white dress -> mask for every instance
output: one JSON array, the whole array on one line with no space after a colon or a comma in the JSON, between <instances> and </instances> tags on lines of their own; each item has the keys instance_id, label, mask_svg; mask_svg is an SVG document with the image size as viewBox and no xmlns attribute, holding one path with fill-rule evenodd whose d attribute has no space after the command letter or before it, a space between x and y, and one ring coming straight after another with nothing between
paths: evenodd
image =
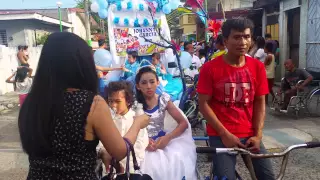
<instances>
[{"instance_id":1,"label":"white dress","mask_svg":"<svg viewBox=\"0 0 320 180\"><path fill-rule=\"evenodd\" d=\"M163 150L159 149L154 152L146 151L145 159L141 166L141 171L146 174L150 175L154 180L181 180L184 178L187 180L197 180L196 167L196 159L197 161L196 147L192 136L190 124L188 122L188 129L182 134L178 137L170 141L169 143ZM159 104L153 110L144 112L152 117L150 117L151 122L149 126L147 127L148 131L149 137L155 139L158 137L171 132L176 126L177 124L173 122L169 122L175 127L171 127L165 128L165 121L174 121L173 119L166 110L167 105L170 100L170 96L164 92L159 98ZM184 116L187 122L187 118ZM184 115L182 111L180 112Z\"/></svg>"}]
</instances>

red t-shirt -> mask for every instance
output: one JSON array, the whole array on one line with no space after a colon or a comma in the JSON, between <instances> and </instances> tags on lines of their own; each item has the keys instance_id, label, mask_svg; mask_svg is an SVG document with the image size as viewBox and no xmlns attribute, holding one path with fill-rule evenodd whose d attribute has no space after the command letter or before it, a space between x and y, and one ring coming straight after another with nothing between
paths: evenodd
<instances>
[{"instance_id":1,"label":"red t-shirt","mask_svg":"<svg viewBox=\"0 0 320 180\"><path fill-rule=\"evenodd\" d=\"M248 56L246 56L246 64L242 67L233 67L226 63L223 58L225 56L220 56L215 59L204 64L201 69L199 77L198 87L197 90L199 94L204 94L212 96L212 98L209 103L210 107L227 130L236 136L240 138L248 137L253 135L252 119L253 109L253 101L255 96L261 96L269 93L265 68L263 64L258 60ZM207 125L207 132L209 136L218 136L215 130L209 125Z\"/></svg>"}]
</instances>

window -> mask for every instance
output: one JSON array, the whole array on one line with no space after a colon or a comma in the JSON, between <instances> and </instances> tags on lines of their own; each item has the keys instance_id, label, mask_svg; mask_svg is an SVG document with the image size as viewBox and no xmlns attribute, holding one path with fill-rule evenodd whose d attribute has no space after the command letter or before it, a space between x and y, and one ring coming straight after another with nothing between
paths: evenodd
<instances>
[{"instance_id":1,"label":"window","mask_svg":"<svg viewBox=\"0 0 320 180\"><path fill-rule=\"evenodd\" d=\"M195 23L194 20L194 16L192 15L188 15L188 24L194 24Z\"/></svg>"},{"instance_id":2,"label":"window","mask_svg":"<svg viewBox=\"0 0 320 180\"><path fill-rule=\"evenodd\" d=\"M8 43L6 30L0 30L0 44L3 45L8 46Z\"/></svg>"}]
</instances>

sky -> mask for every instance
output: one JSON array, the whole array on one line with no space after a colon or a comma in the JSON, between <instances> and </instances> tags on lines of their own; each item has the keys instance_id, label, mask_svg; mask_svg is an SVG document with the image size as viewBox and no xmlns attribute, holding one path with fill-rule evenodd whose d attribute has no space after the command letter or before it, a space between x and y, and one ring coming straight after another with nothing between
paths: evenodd
<instances>
[{"instance_id":1,"label":"sky","mask_svg":"<svg viewBox=\"0 0 320 180\"><path fill-rule=\"evenodd\" d=\"M41 8L45 9L52 8L57 8L56 2L60 1L61 3L62 1L62 8L66 8L75 7L76 3L76 0L0 0L0 9L36 9Z\"/></svg>"}]
</instances>

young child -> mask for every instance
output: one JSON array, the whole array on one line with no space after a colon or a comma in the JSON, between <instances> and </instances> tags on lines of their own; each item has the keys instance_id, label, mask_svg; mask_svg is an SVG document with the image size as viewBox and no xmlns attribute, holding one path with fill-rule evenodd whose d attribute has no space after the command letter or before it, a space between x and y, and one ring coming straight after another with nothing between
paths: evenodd
<instances>
[{"instance_id":1,"label":"young child","mask_svg":"<svg viewBox=\"0 0 320 180\"><path fill-rule=\"evenodd\" d=\"M32 69L28 67L24 67L20 66L21 67L18 67L16 72L11 75L11 76L7 78L6 82L9 83L13 83L15 87L15 91L19 94L19 99L20 107L21 107L29 92L31 88L32 84L32 77L31 79L32 73ZM15 77L13 81L13 79L14 75Z\"/></svg>"},{"instance_id":2,"label":"young child","mask_svg":"<svg viewBox=\"0 0 320 180\"><path fill-rule=\"evenodd\" d=\"M166 70L163 64L161 64L160 57L161 59L160 53L153 53L151 57L152 57L152 65L155 67L157 75L160 76L166 74Z\"/></svg>"},{"instance_id":3,"label":"young child","mask_svg":"<svg viewBox=\"0 0 320 180\"><path fill-rule=\"evenodd\" d=\"M117 128L123 137L127 132L133 123L136 112L132 109L133 101L134 103L133 89L131 83L124 81L119 81L117 82L113 82L109 83L108 87L106 87L106 95L107 99L106 100L111 108L113 109L115 115L113 118ZM142 129L139 133L136 141L134 145L135 154L139 165L144 161L145 154L145 150L148 145L149 141L148 134L146 129ZM104 149L101 151L102 155L102 159L106 167L108 167L110 163L111 158L110 158L107 153ZM133 160L131 156L130 161L130 172L134 172L133 164ZM124 168L126 167L126 158L120 161L120 165Z\"/></svg>"},{"instance_id":4,"label":"young child","mask_svg":"<svg viewBox=\"0 0 320 180\"><path fill-rule=\"evenodd\" d=\"M143 104L143 107L146 114L150 116L150 124L147 128L149 136L149 144L146 153L144 162L141 167L141 171L151 176L155 180L182 180L183 178L188 179L197 179L195 169L197 156L195 150L195 145L192 136L191 129L186 117L184 116L182 111L177 108L170 100L170 96L165 93L158 95L156 93L157 86L159 85L159 79L154 70L150 67L143 67L138 71L136 78L136 96L139 103ZM169 120L171 116L171 120L175 122L176 127L172 127L173 131L164 129L164 122ZM170 116L166 117L166 112Z\"/></svg>"},{"instance_id":5,"label":"young child","mask_svg":"<svg viewBox=\"0 0 320 180\"><path fill-rule=\"evenodd\" d=\"M139 63L137 61L138 53L135 51L131 51L133 52L128 52L128 59L125 63L124 68L127 70L125 70L122 78L123 80L127 80L131 81L130 78L130 77L134 77L135 76L137 71L139 67Z\"/></svg>"}]
</instances>

